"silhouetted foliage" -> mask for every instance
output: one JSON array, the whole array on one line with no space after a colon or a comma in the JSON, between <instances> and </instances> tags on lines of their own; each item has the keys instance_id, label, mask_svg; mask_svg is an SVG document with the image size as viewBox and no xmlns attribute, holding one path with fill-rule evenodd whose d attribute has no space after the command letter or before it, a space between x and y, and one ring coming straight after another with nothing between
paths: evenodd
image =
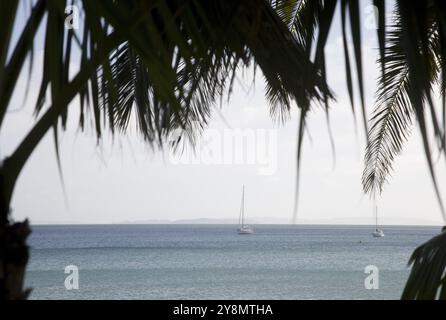
<instances>
[{"instance_id":1,"label":"silhouetted foliage","mask_svg":"<svg viewBox=\"0 0 446 320\"><path fill-rule=\"evenodd\" d=\"M377 104L369 130L365 105L362 62L361 13L359 0L243 0L164 0L113 0L36 0L28 2L31 6L22 30L18 30L18 40L13 42L12 33L20 10L19 1L0 1L0 129L11 104L11 99L27 59L31 62L27 77L36 68L42 72L42 79L35 104L36 122L14 151L3 160L0 169L0 241L4 244L9 241L6 235L15 230L9 221L10 202L18 176L32 153L47 132L52 130L58 158L58 132L65 128L71 109L80 108L79 125L82 129L91 122L99 140L104 131L126 133L131 121L149 144L161 146L171 131L180 127L190 139L205 126L218 99L230 94L237 70L251 66L260 68L266 83L266 96L271 106L271 115L285 120L294 103L300 110L297 156L298 173L306 118L313 101L322 105L329 120L329 103L333 96L326 83L326 66L324 50L335 14L340 14L345 60L346 84L353 112L357 109L354 99L354 84L358 87L360 109L368 143L363 178L364 191L374 196L380 194L391 170L394 158L402 149L413 123L418 123L423 140L424 152L441 209L444 213L431 154L432 150L429 125L433 130L436 149L445 157L446 91L446 2L441 0L394 1L393 19L388 18L385 0L373 0L377 13L377 34L382 75L379 81ZM444 282L445 255L443 234L416 250L411 260L414 265L403 298L435 298L432 292ZM0 278L2 297L21 298L26 297L12 287L21 289L23 277L17 276L26 264L27 246L22 242L22 262ZM66 5L76 5L80 10L82 19L78 30L64 27ZM43 64L34 66L34 44L39 27L45 31ZM439 85L442 101L440 117L431 90ZM3 268L13 265L2 250L0 258ZM78 96L80 104L71 103ZM79 66L79 70L72 70L72 65Z\"/></svg>"}]
</instances>

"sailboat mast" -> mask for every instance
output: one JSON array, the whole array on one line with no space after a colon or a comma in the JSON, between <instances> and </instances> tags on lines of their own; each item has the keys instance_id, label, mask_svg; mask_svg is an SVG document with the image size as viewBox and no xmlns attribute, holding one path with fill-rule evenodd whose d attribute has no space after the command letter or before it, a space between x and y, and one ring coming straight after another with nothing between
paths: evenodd
<instances>
[{"instance_id":1,"label":"sailboat mast","mask_svg":"<svg viewBox=\"0 0 446 320\"><path fill-rule=\"evenodd\" d=\"M376 226L376 230L378 227L378 218L377 205L375 205L375 212Z\"/></svg>"},{"instance_id":2,"label":"sailboat mast","mask_svg":"<svg viewBox=\"0 0 446 320\"><path fill-rule=\"evenodd\" d=\"M243 228L244 225L244 217L245 201L245 187L243 184L242 199L242 207L241 224Z\"/></svg>"},{"instance_id":3,"label":"sailboat mast","mask_svg":"<svg viewBox=\"0 0 446 320\"><path fill-rule=\"evenodd\" d=\"M247 203L246 199L245 199L246 198L244 194L244 198L245 200L244 201L244 216L247 211Z\"/></svg>"}]
</instances>

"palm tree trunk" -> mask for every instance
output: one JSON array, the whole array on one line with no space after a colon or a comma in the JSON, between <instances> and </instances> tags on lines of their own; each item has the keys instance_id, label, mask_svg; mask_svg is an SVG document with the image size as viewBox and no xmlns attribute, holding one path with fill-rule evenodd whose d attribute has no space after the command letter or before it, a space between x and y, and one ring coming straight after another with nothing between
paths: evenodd
<instances>
[{"instance_id":1,"label":"palm tree trunk","mask_svg":"<svg viewBox=\"0 0 446 320\"><path fill-rule=\"evenodd\" d=\"M23 288L25 271L29 255L28 248L26 244L26 239L30 232L30 230L27 219L23 222L10 223L9 219L10 203L11 196L7 184L7 173L3 164L0 168L0 299L17 300L26 299L30 291Z\"/></svg>"},{"instance_id":2,"label":"palm tree trunk","mask_svg":"<svg viewBox=\"0 0 446 320\"><path fill-rule=\"evenodd\" d=\"M58 95L53 104L37 122L12 154L0 164L0 299L14 300L19 299L26 299L31 290L23 288L26 268L29 252L26 240L31 231L28 220L11 223L10 218L10 207L13 190L17 180L23 168L30 156L47 132L56 122L59 116L63 112L96 70L103 60L107 58L111 50L119 45L124 40L113 31L107 38L103 48L93 53L86 65Z\"/></svg>"}]
</instances>

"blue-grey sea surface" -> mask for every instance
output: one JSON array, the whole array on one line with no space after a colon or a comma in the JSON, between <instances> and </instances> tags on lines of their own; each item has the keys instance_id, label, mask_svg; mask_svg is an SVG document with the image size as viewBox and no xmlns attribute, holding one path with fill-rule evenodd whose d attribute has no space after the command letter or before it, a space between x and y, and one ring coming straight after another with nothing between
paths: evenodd
<instances>
[{"instance_id":1,"label":"blue-grey sea surface","mask_svg":"<svg viewBox=\"0 0 446 320\"><path fill-rule=\"evenodd\" d=\"M256 225L254 235L237 235L235 225L70 225L34 226L30 239L31 253L25 285L33 288L30 299L399 299L410 271L407 265L410 255L416 247L440 232L440 227L384 227L385 238L372 238L372 226L263 225ZM378 289L366 289L367 275L365 268L370 265L377 267ZM73 287L75 272L65 267L75 265L78 270L78 289L68 290L65 284L68 276L68 288Z\"/></svg>"}]
</instances>

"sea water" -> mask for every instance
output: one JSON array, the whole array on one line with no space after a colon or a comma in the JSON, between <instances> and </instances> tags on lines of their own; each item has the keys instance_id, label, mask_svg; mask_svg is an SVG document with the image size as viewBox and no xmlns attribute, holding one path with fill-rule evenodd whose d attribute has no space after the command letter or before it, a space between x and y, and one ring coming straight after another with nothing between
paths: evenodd
<instances>
[{"instance_id":1,"label":"sea water","mask_svg":"<svg viewBox=\"0 0 446 320\"><path fill-rule=\"evenodd\" d=\"M411 254L415 248L440 232L440 227L384 227L385 238L372 238L373 226L257 225L253 235L238 235L234 225L172 225L81 225L35 226L29 240L31 251L25 285L32 288L31 299L399 299L410 271L407 264ZM365 283L369 274L364 271L370 265L377 273L374 289L367 289ZM74 266L77 270L78 290L66 285L66 278L74 275L67 266Z\"/></svg>"}]
</instances>

